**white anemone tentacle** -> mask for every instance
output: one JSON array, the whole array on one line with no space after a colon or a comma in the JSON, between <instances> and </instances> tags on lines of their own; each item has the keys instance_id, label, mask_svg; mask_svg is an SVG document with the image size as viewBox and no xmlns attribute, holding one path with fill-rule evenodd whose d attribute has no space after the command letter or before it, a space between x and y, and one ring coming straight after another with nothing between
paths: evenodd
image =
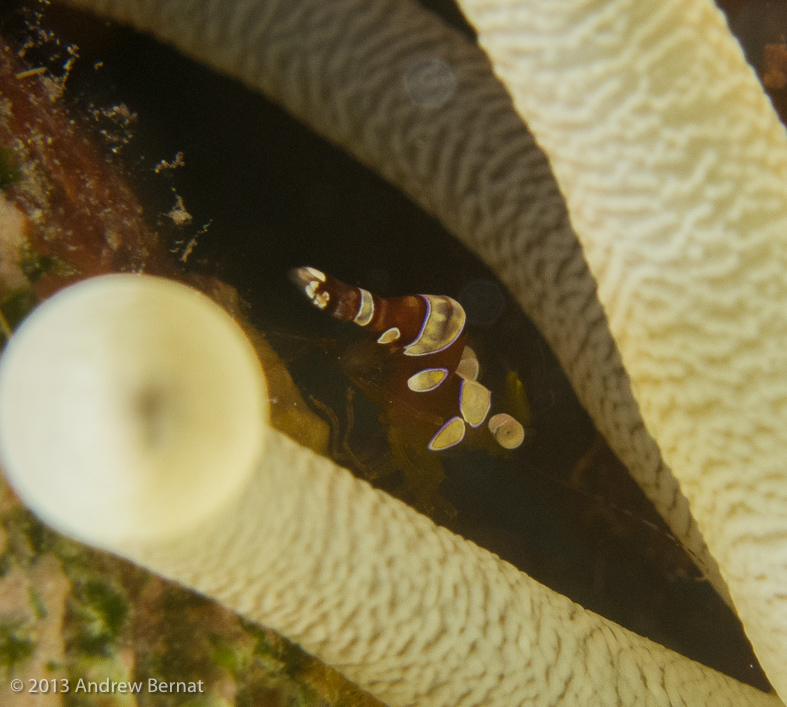
<instances>
[{"instance_id":1,"label":"white anemone tentacle","mask_svg":"<svg viewBox=\"0 0 787 707\"><path fill-rule=\"evenodd\" d=\"M560 704L612 706L643 700L650 704L777 707L779 700L640 637L572 603L489 552L437 525L427 518L266 425L265 381L250 344L229 316L206 297L178 284L142 275L112 275L85 281L58 293L30 315L11 340L0 362L0 450L6 470L27 504L58 529L124 557L213 598L250 619L279 631L392 707L549 706ZM48 442L31 450L31 439Z\"/></svg>"},{"instance_id":2,"label":"white anemone tentacle","mask_svg":"<svg viewBox=\"0 0 787 707\"><path fill-rule=\"evenodd\" d=\"M476 45L410 0L65 0L69 4L129 24L177 47L181 52L238 79L283 105L289 112L381 174L438 219L494 269L538 327L558 357L579 398L614 451L728 604L728 592L677 484L661 458L659 449L645 428L580 247L570 224L563 200L546 159L512 107L509 96L493 74L487 58ZM438 61L451 80L435 81L434 96L417 84L417 69L425 60Z\"/></svg>"},{"instance_id":3,"label":"white anemone tentacle","mask_svg":"<svg viewBox=\"0 0 787 707\"><path fill-rule=\"evenodd\" d=\"M787 346L787 133L712 0L529 0L460 0L521 112L549 156L599 287L599 292L645 420L677 476L728 585L737 610L765 672L780 695L787 697Z\"/></svg>"}]
</instances>

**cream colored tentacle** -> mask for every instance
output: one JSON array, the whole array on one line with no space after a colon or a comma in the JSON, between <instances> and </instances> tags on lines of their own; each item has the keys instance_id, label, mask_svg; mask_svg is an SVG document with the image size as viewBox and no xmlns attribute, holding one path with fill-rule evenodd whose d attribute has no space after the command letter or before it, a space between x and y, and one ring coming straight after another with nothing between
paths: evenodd
<instances>
[{"instance_id":1,"label":"cream colored tentacle","mask_svg":"<svg viewBox=\"0 0 787 707\"><path fill-rule=\"evenodd\" d=\"M599 285L599 292L647 423L679 478L711 550L718 560L742 621L769 679L782 697L787 697L787 261L787 134L712 0L461 0L521 111L549 155Z\"/></svg>"},{"instance_id":2,"label":"cream colored tentacle","mask_svg":"<svg viewBox=\"0 0 787 707\"><path fill-rule=\"evenodd\" d=\"M489 552L456 535L268 426L267 383L254 351L238 325L213 301L184 285L144 275L123 274L92 278L59 292L36 309L15 332L0 358L0 452L6 474L29 507L60 531L146 566L294 639L392 707L485 707L647 704L681 707L778 707L778 699L678 655L577 606Z\"/></svg>"},{"instance_id":3,"label":"cream colored tentacle","mask_svg":"<svg viewBox=\"0 0 787 707\"><path fill-rule=\"evenodd\" d=\"M72 4L127 23L175 45L183 52L266 93L306 123L375 169L439 219L495 269L554 348L578 395L611 446L682 541L697 556L721 594L728 598L714 560L707 550L674 479L662 461L656 445L644 427L582 253L571 227L548 163L510 104L509 97L493 76L486 57L475 45L409 0L234 0L67 0ZM440 107L422 107L412 102L404 82L415 60L440 59L454 72L455 90Z\"/></svg>"},{"instance_id":4,"label":"cream colored tentacle","mask_svg":"<svg viewBox=\"0 0 787 707\"><path fill-rule=\"evenodd\" d=\"M233 506L184 537L154 545L115 545L113 549L158 573L197 589L249 618L280 631L392 707L490 707L579 705L610 706L633 703L634 695L648 704L681 706L778 707L779 700L713 671L615 625L544 587L494 555L457 536L276 431L269 430L266 455L257 474Z\"/></svg>"}]
</instances>

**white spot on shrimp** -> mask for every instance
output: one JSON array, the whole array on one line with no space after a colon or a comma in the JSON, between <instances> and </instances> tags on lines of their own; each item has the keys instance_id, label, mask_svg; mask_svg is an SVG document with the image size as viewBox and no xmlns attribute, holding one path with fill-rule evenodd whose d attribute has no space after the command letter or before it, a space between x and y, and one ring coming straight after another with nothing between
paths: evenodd
<instances>
[{"instance_id":1,"label":"white spot on shrimp","mask_svg":"<svg viewBox=\"0 0 787 707\"><path fill-rule=\"evenodd\" d=\"M388 344L398 340L401 334L400 330L396 327L392 327L384 332L378 339L376 343L383 344Z\"/></svg>"},{"instance_id":2,"label":"white spot on shrimp","mask_svg":"<svg viewBox=\"0 0 787 707\"><path fill-rule=\"evenodd\" d=\"M441 451L447 449L456 445L464 439L465 433L465 423L460 417L456 416L447 421L438 431L431 440L427 446L430 451Z\"/></svg>"},{"instance_id":3,"label":"white spot on shrimp","mask_svg":"<svg viewBox=\"0 0 787 707\"><path fill-rule=\"evenodd\" d=\"M480 426L486 418L491 406L491 393L486 387L477 382L469 380L463 380L461 385L460 394L460 411L464 419L471 427L476 428Z\"/></svg>"},{"instance_id":4,"label":"white spot on shrimp","mask_svg":"<svg viewBox=\"0 0 787 707\"><path fill-rule=\"evenodd\" d=\"M420 371L411 376L407 382L408 388L414 392L429 392L437 388L445 379L448 375L448 369L444 368L428 368Z\"/></svg>"},{"instance_id":5,"label":"white spot on shrimp","mask_svg":"<svg viewBox=\"0 0 787 707\"><path fill-rule=\"evenodd\" d=\"M317 294L313 299L314 304L320 309L325 309L330 301L330 295L326 290Z\"/></svg>"}]
</instances>

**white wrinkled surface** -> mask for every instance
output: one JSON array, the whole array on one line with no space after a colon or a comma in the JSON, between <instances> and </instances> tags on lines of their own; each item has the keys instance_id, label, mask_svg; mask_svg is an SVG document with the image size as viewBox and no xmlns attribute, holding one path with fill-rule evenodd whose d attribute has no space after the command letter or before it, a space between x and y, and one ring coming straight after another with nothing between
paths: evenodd
<instances>
[{"instance_id":1,"label":"white wrinkled surface","mask_svg":"<svg viewBox=\"0 0 787 707\"><path fill-rule=\"evenodd\" d=\"M672 705L779 705L777 700L647 641L585 610L527 577L492 554L436 525L404 504L376 490L339 467L271 430L263 464L238 503L204 526L174 542L145 547L128 545L114 548L136 562L219 600L252 620L275 628L391 706L418 705L422 707L493 707L570 705L602 707L623 704Z\"/></svg>"},{"instance_id":2,"label":"white wrinkled surface","mask_svg":"<svg viewBox=\"0 0 787 707\"><path fill-rule=\"evenodd\" d=\"M230 74L282 104L288 111L377 171L435 216L487 262L505 283L554 349L578 396L613 449L681 541L693 553L719 593L728 600L726 588L688 509L688 504L643 424L586 264L547 160L517 115L481 49L410 0L66 0L71 4L132 24L222 72ZM448 66L452 72L450 96L443 78L427 82L433 92L427 107L407 89L414 68L425 64L433 67Z\"/></svg>"},{"instance_id":3,"label":"white wrinkled surface","mask_svg":"<svg viewBox=\"0 0 787 707\"><path fill-rule=\"evenodd\" d=\"M599 293L646 422L679 480L710 548L720 564L738 610L768 676L782 695L787 694L787 349L787 138L757 81L711 0L576 0L519 2L467 0L461 1L525 119L550 158L591 267L599 282Z\"/></svg>"}]
</instances>

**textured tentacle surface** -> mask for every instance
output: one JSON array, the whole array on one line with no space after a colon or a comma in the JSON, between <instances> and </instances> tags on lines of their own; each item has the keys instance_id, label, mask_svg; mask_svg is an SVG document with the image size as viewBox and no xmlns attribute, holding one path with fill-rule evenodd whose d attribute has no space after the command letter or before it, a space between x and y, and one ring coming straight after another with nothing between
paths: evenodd
<instances>
[{"instance_id":1,"label":"textured tentacle surface","mask_svg":"<svg viewBox=\"0 0 787 707\"><path fill-rule=\"evenodd\" d=\"M235 0L67 0L72 4L131 24L177 46L181 51L241 80L283 104L290 112L385 176L438 218L495 269L552 345L581 400L612 447L676 533L702 564L717 588L726 598L726 589L675 481L664 464L656 445L644 427L585 262L548 163L510 104L510 99L493 74L481 50L409 0ZM435 90L424 93L409 85L424 60L440 60L444 73Z\"/></svg>"},{"instance_id":2,"label":"textured tentacle surface","mask_svg":"<svg viewBox=\"0 0 787 707\"><path fill-rule=\"evenodd\" d=\"M154 546L115 546L111 548L158 572L216 598L249 618L287 634L390 706L458 707L483 704L488 707L633 704L636 695L653 705L779 705L778 700L691 661L588 612L536 582L492 554L454 534L271 429L263 466L237 503L187 536Z\"/></svg>"},{"instance_id":3,"label":"textured tentacle surface","mask_svg":"<svg viewBox=\"0 0 787 707\"><path fill-rule=\"evenodd\" d=\"M719 12L709 0L635 0L514 3L489 0L462 0L524 117L549 155L599 285L599 292L645 419L679 478L713 553L719 561L737 608L763 666L780 694L787 695L787 387L787 136Z\"/></svg>"}]
</instances>

